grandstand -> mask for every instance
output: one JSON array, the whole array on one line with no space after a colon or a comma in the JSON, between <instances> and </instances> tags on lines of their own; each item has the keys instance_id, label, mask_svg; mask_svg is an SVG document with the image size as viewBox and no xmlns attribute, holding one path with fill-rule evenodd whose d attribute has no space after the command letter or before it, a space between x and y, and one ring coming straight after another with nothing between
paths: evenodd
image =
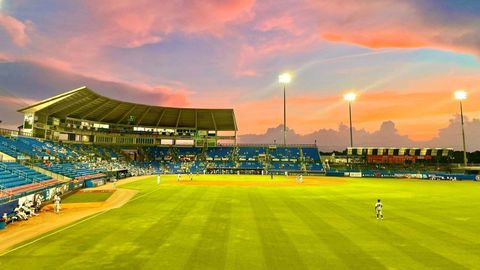
<instances>
[{"instance_id":1,"label":"grandstand","mask_svg":"<svg viewBox=\"0 0 480 270\"><path fill-rule=\"evenodd\" d=\"M233 109L208 109L163 107L119 101L98 94L86 87L82 87L44 100L19 110L24 116L23 132L33 134L34 137L71 143L83 143L113 145L175 145L216 146L218 141L226 141L235 142L237 129L235 117Z\"/></svg>"}]
</instances>

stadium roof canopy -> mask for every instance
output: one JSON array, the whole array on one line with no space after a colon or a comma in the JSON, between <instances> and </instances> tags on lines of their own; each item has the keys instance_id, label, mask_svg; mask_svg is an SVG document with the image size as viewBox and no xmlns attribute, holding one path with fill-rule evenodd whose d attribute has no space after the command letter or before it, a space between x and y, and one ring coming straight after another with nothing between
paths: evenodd
<instances>
[{"instance_id":1,"label":"stadium roof canopy","mask_svg":"<svg viewBox=\"0 0 480 270\"><path fill-rule=\"evenodd\" d=\"M201 130L236 131L237 129L235 117L233 109L212 109L182 108L164 107L133 103L120 101L107 97L98 94L86 87L81 87L41 101L29 106L18 110L18 112L25 113L34 113L64 119L69 118L99 122L111 124L118 124L149 127L170 128L185 128Z\"/></svg>"}]
</instances>

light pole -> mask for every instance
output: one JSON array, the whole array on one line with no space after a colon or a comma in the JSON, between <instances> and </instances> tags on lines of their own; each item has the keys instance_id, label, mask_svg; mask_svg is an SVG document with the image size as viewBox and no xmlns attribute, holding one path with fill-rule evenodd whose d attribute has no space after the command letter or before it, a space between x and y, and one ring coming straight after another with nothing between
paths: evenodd
<instances>
[{"instance_id":1,"label":"light pole","mask_svg":"<svg viewBox=\"0 0 480 270\"><path fill-rule=\"evenodd\" d=\"M278 80L279 78L279 83L283 84L284 88L283 86L284 104L284 119L283 128L284 128L283 132L284 138L283 142L286 147L287 128L286 125L286 84L290 83L291 81L291 75L288 73L283 73L279 75Z\"/></svg>"},{"instance_id":2,"label":"light pole","mask_svg":"<svg viewBox=\"0 0 480 270\"><path fill-rule=\"evenodd\" d=\"M344 100L348 101L349 107L349 115L350 133L350 147L353 147L353 140L352 123L352 119L351 104L356 98L356 94L353 92L351 92L344 95Z\"/></svg>"},{"instance_id":3,"label":"light pole","mask_svg":"<svg viewBox=\"0 0 480 270\"><path fill-rule=\"evenodd\" d=\"M464 165L466 168L467 164L466 145L465 138L464 127L463 108L462 104L462 100L464 100L467 98L467 94L466 91L460 90L456 91L455 91L454 95L456 100L458 100L460 105L461 121L462 134L463 144L463 157Z\"/></svg>"}]
</instances>

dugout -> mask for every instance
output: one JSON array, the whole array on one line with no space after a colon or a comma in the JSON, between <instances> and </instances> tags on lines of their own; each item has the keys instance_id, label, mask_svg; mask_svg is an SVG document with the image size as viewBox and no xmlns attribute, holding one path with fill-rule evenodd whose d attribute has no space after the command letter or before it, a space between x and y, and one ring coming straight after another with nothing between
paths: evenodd
<instances>
[{"instance_id":1,"label":"dugout","mask_svg":"<svg viewBox=\"0 0 480 270\"><path fill-rule=\"evenodd\" d=\"M113 179L123 179L128 177L129 176L129 172L128 169L117 169L115 170L107 171L106 173L107 177L110 181Z\"/></svg>"}]
</instances>

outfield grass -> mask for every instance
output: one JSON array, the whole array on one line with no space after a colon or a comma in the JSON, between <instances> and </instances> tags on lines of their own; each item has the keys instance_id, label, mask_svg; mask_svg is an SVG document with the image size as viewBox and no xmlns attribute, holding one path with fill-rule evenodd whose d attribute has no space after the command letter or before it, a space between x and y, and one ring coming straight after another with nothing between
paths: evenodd
<instances>
[{"instance_id":1,"label":"outfield grass","mask_svg":"<svg viewBox=\"0 0 480 270\"><path fill-rule=\"evenodd\" d=\"M67 197L62 200L62 203L78 203L97 202L102 202L107 200L113 193L111 192L77 192Z\"/></svg>"},{"instance_id":2,"label":"outfield grass","mask_svg":"<svg viewBox=\"0 0 480 270\"><path fill-rule=\"evenodd\" d=\"M186 183L177 186L175 176L163 176L161 185L157 186L155 178L122 186L141 190L136 198L121 208L109 211L0 257L0 269L265 269L480 269L480 250L480 183L468 182L356 179L344 179L347 183L341 185L276 187L268 186L190 186ZM269 177L207 176L209 180L236 181L270 181ZM375 220L373 204L380 196L384 204L385 220ZM277 176L276 181L294 181L294 176L288 180Z\"/></svg>"}]
</instances>

